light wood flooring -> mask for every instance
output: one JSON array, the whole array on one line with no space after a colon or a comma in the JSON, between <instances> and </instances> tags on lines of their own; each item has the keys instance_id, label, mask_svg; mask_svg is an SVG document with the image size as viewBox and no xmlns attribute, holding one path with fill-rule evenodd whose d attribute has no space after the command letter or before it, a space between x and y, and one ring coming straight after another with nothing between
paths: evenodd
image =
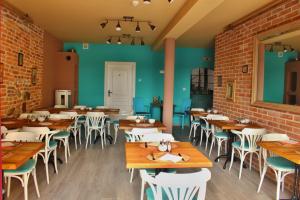
<instances>
[{"instance_id":1,"label":"light wood flooring","mask_svg":"<svg viewBox=\"0 0 300 200\"><path fill-rule=\"evenodd\" d=\"M129 184L129 174L125 167L124 138L121 131L116 145L109 145L102 151L100 143L90 145L86 151L83 144L76 152L74 145L74 141L71 139L71 156L67 163L59 164L59 174L55 174L51 165L50 168L50 185L46 183L44 166L41 160L39 160L37 168L39 188L41 196L41 200L119 200L135 200L139 199L140 193L140 179L137 171L136 171L133 183ZM259 173L245 169L243 172L242 179L238 181L238 162L235 163L231 172L222 169L224 159L218 163L214 163L214 167L211 169L212 177L208 184L206 196L206 200L241 200L245 199L258 200L268 200L275 199L275 183L265 178L261 192L258 195L256 192L259 181ZM23 189L18 181L13 180L11 187L11 196L7 199L12 200L23 200ZM184 130L175 127L174 132L177 139L183 141L187 141L188 127ZM38 199L36 195L32 177L29 179L29 200ZM58 155L64 160L63 148L61 148ZM287 197L289 194L283 193L281 197ZM203 145L198 150L204 152ZM214 153L211 157L212 161L215 157Z\"/></svg>"}]
</instances>

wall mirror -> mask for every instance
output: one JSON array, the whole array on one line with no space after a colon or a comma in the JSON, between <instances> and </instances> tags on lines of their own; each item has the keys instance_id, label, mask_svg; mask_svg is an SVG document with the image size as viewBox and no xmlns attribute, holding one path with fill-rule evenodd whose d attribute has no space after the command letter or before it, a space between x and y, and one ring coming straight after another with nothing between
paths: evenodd
<instances>
[{"instance_id":1,"label":"wall mirror","mask_svg":"<svg viewBox=\"0 0 300 200\"><path fill-rule=\"evenodd\" d=\"M252 105L271 109L296 113L300 113L300 53L300 20L292 23L269 30L269 31L258 34L255 39L254 52L252 96Z\"/></svg>"}]
</instances>

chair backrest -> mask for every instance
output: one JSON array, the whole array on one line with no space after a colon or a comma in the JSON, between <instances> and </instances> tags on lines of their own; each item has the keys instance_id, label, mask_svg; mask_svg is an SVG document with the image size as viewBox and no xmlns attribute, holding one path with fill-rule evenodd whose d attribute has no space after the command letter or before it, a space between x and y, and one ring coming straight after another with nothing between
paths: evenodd
<instances>
[{"instance_id":1,"label":"chair backrest","mask_svg":"<svg viewBox=\"0 0 300 200\"><path fill-rule=\"evenodd\" d=\"M72 108L77 109L86 109L88 107L84 105L76 105Z\"/></svg>"},{"instance_id":2,"label":"chair backrest","mask_svg":"<svg viewBox=\"0 0 300 200\"><path fill-rule=\"evenodd\" d=\"M54 105L54 108L67 108L67 106L65 105Z\"/></svg>"},{"instance_id":3,"label":"chair backrest","mask_svg":"<svg viewBox=\"0 0 300 200\"><path fill-rule=\"evenodd\" d=\"M140 116L134 115L136 116L127 116L126 119L129 120L136 120L137 118L142 119L146 118L144 116Z\"/></svg>"},{"instance_id":4,"label":"chair backrest","mask_svg":"<svg viewBox=\"0 0 300 200\"><path fill-rule=\"evenodd\" d=\"M191 108L191 112L192 111L205 112L205 109L201 108ZM190 115L191 121L195 120L194 116L192 115Z\"/></svg>"},{"instance_id":5,"label":"chair backrest","mask_svg":"<svg viewBox=\"0 0 300 200\"><path fill-rule=\"evenodd\" d=\"M50 112L47 110L39 110L37 111L33 111L33 113L39 116L46 116L46 117L50 116Z\"/></svg>"},{"instance_id":6,"label":"chair backrest","mask_svg":"<svg viewBox=\"0 0 300 200\"><path fill-rule=\"evenodd\" d=\"M261 140L263 136L266 132L266 129L262 128L245 128L240 132L241 131L236 131L232 130L232 133L236 134L240 139L241 141L241 148L245 148L244 147L246 144L250 147L246 150L253 152L257 151L257 142L261 141Z\"/></svg>"},{"instance_id":7,"label":"chair backrest","mask_svg":"<svg viewBox=\"0 0 300 200\"><path fill-rule=\"evenodd\" d=\"M77 112L75 111L61 111L60 114L65 115L67 115L72 118L75 118L79 116Z\"/></svg>"},{"instance_id":8,"label":"chair backrest","mask_svg":"<svg viewBox=\"0 0 300 200\"><path fill-rule=\"evenodd\" d=\"M270 133L263 135L263 136L261 140L264 141L289 141L290 139L287 134L275 133ZM264 161L265 159L265 162L268 156L269 153L269 156L274 156L276 155L272 152L265 149L263 149L263 153L262 153Z\"/></svg>"},{"instance_id":9,"label":"chair backrest","mask_svg":"<svg viewBox=\"0 0 300 200\"><path fill-rule=\"evenodd\" d=\"M134 97L133 100L133 109L135 113L138 112L143 112L147 111L145 109L145 105L144 98L140 97Z\"/></svg>"},{"instance_id":10,"label":"chair backrest","mask_svg":"<svg viewBox=\"0 0 300 200\"><path fill-rule=\"evenodd\" d=\"M206 118L212 120L225 120L225 121L229 120L229 117L223 115L215 114L208 114Z\"/></svg>"},{"instance_id":11,"label":"chair backrest","mask_svg":"<svg viewBox=\"0 0 300 200\"><path fill-rule=\"evenodd\" d=\"M58 131L49 131L51 130L47 127L23 127L22 130L24 132L30 132L35 133L39 141L44 141L45 143L45 149L47 149L49 148L49 144L50 140L55 133L60 132Z\"/></svg>"},{"instance_id":12,"label":"chair backrest","mask_svg":"<svg viewBox=\"0 0 300 200\"><path fill-rule=\"evenodd\" d=\"M1 136L5 136L8 132L8 130L5 126L1 126ZM1 138L1 137L0 136L0 138Z\"/></svg>"},{"instance_id":13,"label":"chair backrest","mask_svg":"<svg viewBox=\"0 0 300 200\"><path fill-rule=\"evenodd\" d=\"M65 114L50 114L49 119L54 120L66 119L70 119L73 118L69 115Z\"/></svg>"},{"instance_id":14,"label":"chair backrest","mask_svg":"<svg viewBox=\"0 0 300 200\"><path fill-rule=\"evenodd\" d=\"M185 112L190 111L191 107L191 99L183 99L182 104L180 108L179 112Z\"/></svg>"},{"instance_id":15,"label":"chair backrest","mask_svg":"<svg viewBox=\"0 0 300 200\"><path fill-rule=\"evenodd\" d=\"M175 140L172 134L166 133L149 133L147 134L143 134L141 137L141 141L144 142L155 142L166 141L173 142Z\"/></svg>"},{"instance_id":16,"label":"chair backrest","mask_svg":"<svg viewBox=\"0 0 300 200\"><path fill-rule=\"evenodd\" d=\"M169 200L193 200L191 199L203 200L205 199L207 182L211 179L211 173L208 169L204 168L199 172L184 174L177 174L160 172L157 176L153 177L148 174L146 170L140 170L140 175L143 181L147 183L150 187L153 193L154 200L162 200L164 195Z\"/></svg>"},{"instance_id":17,"label":"chair backrest","mask_svg":"<svg viewBox=\"0 0 300 200\"><path fill-rule=\"evenodd\" d=\"M33 142L40 141L39 138L39 137L36 133L28 132L8 132L4 139L4 141L18 141L29 142Z\"/></svg>"},{"instance_id":18,"label":"chair backrest","mask_svg":"<svg viewBox=\"0 0 300 200\"><path fill-rule=\"evenodd\" d=\"M86 122L89 127L98 127L103 128L105 123L105 114L102 112L87 112L86 117Z\"/></svg>"},{"instance_id":19,"label":"chair backrest","mask_svg":"<svg viewBox=\"0 0 300 200\"><path fill-rule=\"evenodd\" d=\"M133 128L130 132L126 132L127 136L129 137L129 141L131 142L135 142L140 141L143 136L143 135L147 134L160 133L158 129L156 128Z\"/></svg>"}]
</instances>

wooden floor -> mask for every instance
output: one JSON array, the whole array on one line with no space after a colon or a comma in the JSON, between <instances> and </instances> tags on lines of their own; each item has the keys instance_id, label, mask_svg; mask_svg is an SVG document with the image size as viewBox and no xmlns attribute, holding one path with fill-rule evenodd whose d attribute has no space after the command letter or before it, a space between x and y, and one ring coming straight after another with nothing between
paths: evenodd
<instances>
[{"instance_id":1,"label":"wooden floor","mask_svg":"<svg viewBox=\"0 0 300 200\"><path fill-rule=\"evenodd\" d=\"M59 164L59 173L55 175L52 166L50 166L50 185L46 184L44 165L40 159L37 168L39 188L41 196L40 200L94 200L135 200L139 199L140 191L140 179L136 171L133 184L129 184L129 174L125 167L124 138L121 132L116 145L108 145L103 151L100 144L90 145L86 151L83 144L76 152L72 140L71 152L71 156L67 164ZM206 200L241 200L245 199L258 200L268 200L275 199L275 183L265 179L261 192L258 195L256 192L259 181L259 177L258 173L254 171L244 170L242 180L238 180L238 163L235 163L231 172L222 169L223 160L218 163L214 163L214 167L211 170L212 174L212 178L208 185L207 189ZM11 190L11 195L9 199L23 199L23 190L19 181L12 181ZM183 131L179 128L175 128L175 137L179 140L187 140L188 129ZM29 181L29 199L38 199L36 195L32 177ZM65 158L61 147L59 154L61 158ZM282 197L288 196L285 192ZM211 159L216 157L212 154ZM199 150L203 151L203 146Z\"/></svg>"}]
</instances>

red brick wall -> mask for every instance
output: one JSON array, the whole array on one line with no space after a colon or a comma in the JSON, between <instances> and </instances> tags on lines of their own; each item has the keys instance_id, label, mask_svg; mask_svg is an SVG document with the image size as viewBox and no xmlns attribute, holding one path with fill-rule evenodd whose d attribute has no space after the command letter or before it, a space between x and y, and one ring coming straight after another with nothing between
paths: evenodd
<instances>
[{"instance_id":1,"label":"red brick wall","mask_svg":"<svg viewBox=\"0 0 300 200\"><path fill-rule=\"evenodd\" d=\"M215 43L215 84L217 81L217 76L221 75L223 80L222 83L222 87L218 87L216 84L214 90L214 108L227 115L232 118L244 117L260 124L268 129L268 131L275 132L286 133L295 138L300 138L300 115L260 108L251 106L252 71L254 40L254 36L259 33L293 21L300 20L300 12L299 14L300 5L298 0L287 0L280 5L267 11L260 15L251 19L229 31L224 32L217 35ZM236 102L230 102L225 99L226 82L230 79L236 80ZM249 72L245 74L242 73L242 66L247 64L249 68ZM290 179L288 183L292 183Z\"/></svg>"}]
</instances>

